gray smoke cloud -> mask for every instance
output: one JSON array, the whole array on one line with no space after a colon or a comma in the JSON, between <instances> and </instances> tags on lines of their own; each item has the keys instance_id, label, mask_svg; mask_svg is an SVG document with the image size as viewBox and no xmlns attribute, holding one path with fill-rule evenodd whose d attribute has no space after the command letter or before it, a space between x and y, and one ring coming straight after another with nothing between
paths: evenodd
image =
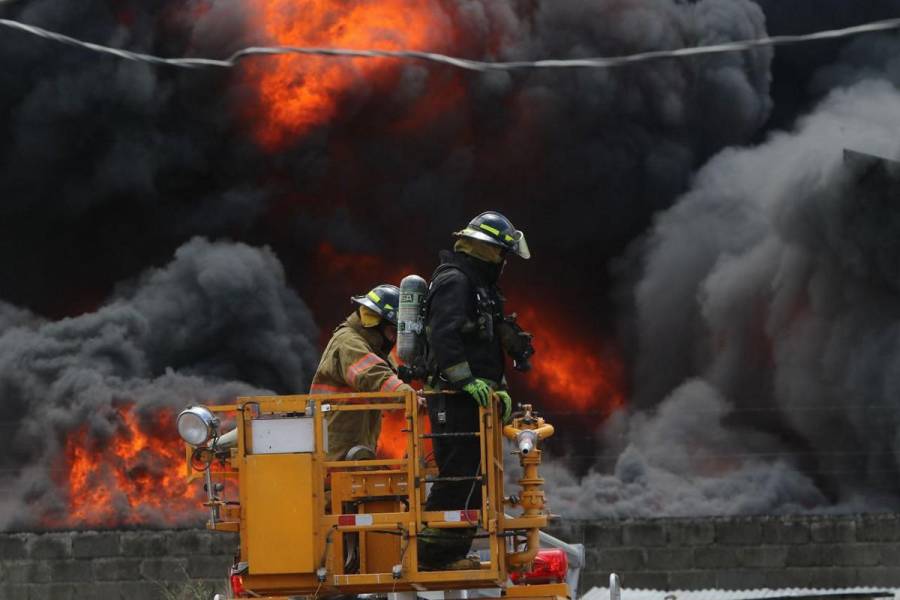
<instances>
[{"instance_id":1,"label":"gray smoke cloud","mask_svg":"<svg viewBox=\"0 0 900 600\"><path fill-rule=\"evenodd\" d=\"M555 510L572 515L670 515L818 511L886 510L897 504L900 467L900 300L900 206L895 202L900 188L900 162L900 147L895 128L900 119L896 39L880 38L851 45L839 62L818 74L815 80L838 87L790 133L777 133L756 147L725 149L698 172L692 187L669 211L659 214L642 247L643 273L633 291L638 339L633 412L610 423L601 435L618 456L611 473L596 471L579 480L562 470L550 490Z\"/></svg>"},{"instance_id":2,"label":"gray smoke cloud","mask_svg":"<svg viewBox=\"0 0 900 600\"><path fill-rule=\"evenodd\" d=\"M34 326L41 322L40 318L27 310L2 301L0 301L0 332L13 327L26 326Z\"/></svg>"},{"instance_id":3,"label":"gray smoke cloud","mask_svg":"<svg viewBox=\"0 0 900 600\"><path fill-rule=\"evenodd\" d=\"M758 431L735 431L722 424L733 408L706 380L694 379L684 383L662 402L654 415L639 413L607 428L626 427L621 436L626 442L611 473L592 472L578 479L559 461L552 461L541 472L547 480L548 498L553 511L570 518L612 518L766 513L771 512L799 512L826 505L826 499L809 477L797 471L790 459L767 459L767 452L779 443L774 437Z\"/></svg>"},{"instance_id":4,"label":"gray smoke cloud","mask_svg":"<svg viewBox=\"0 0 900 600\"><path fill-rule=\"evenodd\" d=\"M0 529L37 527L60 521L65 523L68 504L64 449L67 438L81 434L84 450L102 449L111 438L124 432L121 409L130 408L148 434L175 443L174 422L159 423L160 410L178 411L190 403L222 403L239 396L263 392L295 392L305 390L316 367L318 331L304 302L286 285L282 266L270 250L197 238L180 247L167 267L145 271L140 277L122 286L98 311L55 322L42 321L8 305L0 306L0 489ZM125 496L113 494L114 513L111 524L133 522L174 524L165 507L130 506ZM158 458L153 453L138 455L127 466L129 478L140 475L161 476ZM175 524L194 522L197 513L187 512ZM112 473L100 472L95 485L107 484ZM163 495L172 490L154 490Z\"/></svg>"}]
</instances>

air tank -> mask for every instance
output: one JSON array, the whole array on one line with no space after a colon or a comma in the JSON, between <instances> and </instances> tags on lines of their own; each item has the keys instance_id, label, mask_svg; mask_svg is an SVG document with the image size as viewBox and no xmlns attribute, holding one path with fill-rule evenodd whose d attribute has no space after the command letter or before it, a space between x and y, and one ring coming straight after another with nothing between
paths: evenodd
<instances>
[{"instance_id":1,"label":"air tank","mask_svg":"<svg viewBox=\"0 0 900 600\"><path fill-rule=\"evenodd\" d=\"M424 326L423 304L428 287L426 281L420 276L413 274L403 278L400 285L400 294L398 318L398 335L397 348L399 358L405 363L409 365L416 363L423 346L422 338Z\"/></svg>"}]
</instances>

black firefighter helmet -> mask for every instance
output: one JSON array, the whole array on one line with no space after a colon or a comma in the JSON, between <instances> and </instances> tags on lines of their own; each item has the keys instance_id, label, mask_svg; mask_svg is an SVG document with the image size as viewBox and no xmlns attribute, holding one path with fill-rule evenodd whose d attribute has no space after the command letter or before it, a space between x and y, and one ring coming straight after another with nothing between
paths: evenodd
<instances>
[{"instance_id":1,"label":"black firefighter helmet","mask_svg":"<svg viewBox=\"0 0 900 600\"><path fill-rule=\"evenodd\" d=\"M454 233L454 236L474 239L498 246L525 259L529 259L531 255L523 232L516 229L508 218L496 211L487 211L472 219L464 229Z\"/></svg>"},{"instance_id":2,"label":"black firefighter helmet","mask_svg":"<svg viewBox=\"0 0 900 600\"><path fill-rule=\"evenodd\" d=\"M352 302L366 307L380 315L383 319L396 326L400 292L399 288L393 285L385 284L380 284L364 295L350 297Z\"/></svg>"}]
</instances>

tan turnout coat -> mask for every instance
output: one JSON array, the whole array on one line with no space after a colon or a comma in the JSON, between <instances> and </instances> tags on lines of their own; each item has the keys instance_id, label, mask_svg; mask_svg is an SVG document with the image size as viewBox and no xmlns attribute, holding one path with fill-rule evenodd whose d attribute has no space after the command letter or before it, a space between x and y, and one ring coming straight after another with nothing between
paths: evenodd
<instances>
[{"instance_id":1,"label":"tan turnout coat","mask_svg":"<svg viewBox=\"0 0 900 600\"><path fill-rule=\"evenodd\" d=\"M383 337L378 331L364 328L357 313L353 313L335 330L322 355L310 389L311 394L330 393L394 391L409 387L398 378L395 369L383 348ZM328 455L330 460L341 460L351 448L357 445L365 445L375 451L381 426L381 411L328 412L326 419L328 426Z\"/></svg>"}]
</instances>

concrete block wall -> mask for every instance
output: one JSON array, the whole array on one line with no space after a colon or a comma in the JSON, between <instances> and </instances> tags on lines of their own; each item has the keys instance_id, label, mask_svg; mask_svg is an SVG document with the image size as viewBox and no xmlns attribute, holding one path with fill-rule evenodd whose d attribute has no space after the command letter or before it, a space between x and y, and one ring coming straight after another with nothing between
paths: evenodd
<instances>
[{"instance_id":1,"label":"concrete block wall","mask_svg":"<svg viewBox=\"0 0 900 600\"><path fill-rule=\"evenodd\" d=\"M0 600L71 600L86 598L102 600L210 600L216 591L223 591L228 570L238 543L236 535L196 530L176 530L172 531L122 531L0 534Z\"/></svg>"},{"instance_id":2,"label":"concrete block wall","mask_svg":"<svg viewBox=\"0 0 900 600\"><path fill-rule=\"evenodd\" d=\"M610 571L618 572L625 587L669 589L890 586L900 588L900 513L820 517L813 516L572 521L556 524L549 532L567 541L585 544L587 566L582 570L581 593L594 586L606 586ZM225 586L225 576L238 542L236 535L194 530L122 531L0 534L0 600L73 600L86 597L107 600L206 600Z\"/></svg>"},{"instance_id":3,"label":"concrete block wall","mask_svg":"<svg viewBox=\"0 0 900 600\"><path fill-rule=\"evenodd\" d=\"M610 572L618 573L624 587L670 590L681 589L736 589L806 587L900 586L900 514L872 514L844 516L808 516L642 520L571 522L555 525L549 532L564 540L586 545L586 563L580 585L582 593L594 586L607 587Z\"/></svg>"}]
</instances>

